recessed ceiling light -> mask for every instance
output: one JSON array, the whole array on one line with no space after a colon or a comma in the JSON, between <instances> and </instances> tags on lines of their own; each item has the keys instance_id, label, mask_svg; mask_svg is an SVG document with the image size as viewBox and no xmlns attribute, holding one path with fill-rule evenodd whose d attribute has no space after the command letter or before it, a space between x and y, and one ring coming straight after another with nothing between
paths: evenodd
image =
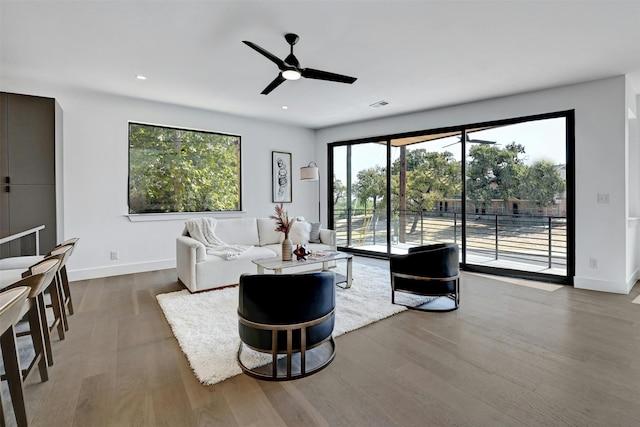
<instances>
[{"instance_id":1,"label":"recessed ceiling light","mask_svg":"<svg viewBox=\"0 0 640 427\"><path fill-rule=\"evenodd\" d=\"M140 80L146 80L147 78L145 76L141 75L136 75L136 78Z\"/></svg>"},{"instance_id":2,"label":"recessed ceiling light","mask_svg":"<svg viewBox=\"0 0 640 427\"><path fill-rule=\"evenodd\" d=\"M287 110L289 107L287 105L283 105L281 108L284 110Z\"/></svg>"}]
</instances>

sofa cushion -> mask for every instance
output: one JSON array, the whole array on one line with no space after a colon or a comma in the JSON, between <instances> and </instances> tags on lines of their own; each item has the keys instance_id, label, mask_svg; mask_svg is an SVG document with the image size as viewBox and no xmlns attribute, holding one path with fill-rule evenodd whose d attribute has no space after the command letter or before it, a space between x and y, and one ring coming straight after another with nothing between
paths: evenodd
<instances>
[{"instance_id":1,"label":"sofa cushion","mask_svg":"<svg viewBox=\"0 0 640 427\"><path fill-rule=\"evenodd\" d=\"M257 273L257 265L252 262L252 260L262 258L272 258L277 256L275 252L263 247L255 246L243 253L236 259L228 261L216 256L209 256L206 261L197 263L195 266L196 274L198 279L197 288L191 289L192 292L205 289L209 289L238 283L240 275L246 273Z\"/></svg>"},{"instance_id":2,"label":"sofa cushion","mask_svg":"<svg viewBox=\"0 0 640 427\"><path fill-rule=\"evenodd\" d=\"M257 223L259 238L259 242L260 246L264 246L272 244L276 244L281 242L281 238L283 238L284 234L276 230L276 224L275 220L268 218L258 218Z\"/></svg>"},{"instance_id":3,"label":"sofa cushion","mask_svg":"<svg viewBox=\"0 0 640 427\"><path fill-rule=\"evenodd\" d=\"M259 242L257 223L256 218L233 218L231 219L221 219L217 221L216 229L214 231L217 237L224 242L230 244L234 244L258 246Z\"/></svg>"}]
</instances>

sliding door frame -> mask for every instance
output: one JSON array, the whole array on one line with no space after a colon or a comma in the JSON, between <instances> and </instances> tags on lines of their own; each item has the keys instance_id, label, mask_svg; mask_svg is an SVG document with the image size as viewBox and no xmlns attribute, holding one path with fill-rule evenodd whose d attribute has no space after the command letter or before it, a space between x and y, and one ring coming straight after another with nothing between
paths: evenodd
<instances>
[{"instance_id":1,"label":"sliding door frame","mask_svg":"<svg viewBox=\"0 0 640 427\"><path fill-rule=\"evenodd\" d=\"M454 132L459 132L461 137L461 175L462 179L461 192L462 202L461 258L460 269L467 271L537 280L572 285L575 274L575 110L564 110L550 113L531 115L498 120L401 133L350 140L340 141L328 144L327 203L328 227L335 230L333 199L334 156L333 151L335 147L352 145L376 141L386 141L387 147L386 179L387 203L387 253L369 251L357 248L339 247L343 251L375 258L388 258L391 252L392 230L390 217L391 213L391 160L392 140L396 139ZM481 128L503 126L555 118L565 118L566 181L567 225L567 263L565 276L486 266L468 263L466 245L467 238L466 227L467 223L466 194L466 132ZM347 192L350 197L350 184L351 166L347 158L347 173L348 179ZM348 229L348 237L352 233Z\"/></svg>"}]
</instances>

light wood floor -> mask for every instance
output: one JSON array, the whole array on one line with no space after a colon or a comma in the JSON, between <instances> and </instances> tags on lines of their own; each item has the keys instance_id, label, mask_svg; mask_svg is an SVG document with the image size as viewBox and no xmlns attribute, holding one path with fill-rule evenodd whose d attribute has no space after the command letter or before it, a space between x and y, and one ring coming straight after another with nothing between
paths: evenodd
<instances>
[{"instance_id":1,"label":"light wood floor","mask_svg":"<svg viewBox=\"0 0 640 427\"><path fill-rule=\"evenodd\" d=\"M613 295L563 287L553 292L464 273L461 282L461 306L458 311L438 314L407 311L337 338L337 359L324 370L308 378L284 383L259 382L242 374L213 386L202 386L196 381L155 299L155 295L179 289L174 269L71 283L76 308L66 340L53 342L55 361L48 382L40 383L36 374L25 387L31 426L428 426L451 425L474 426L640 426L640 305L630 303L640 292L639 286L629 295Z\"/></svg>"}]
</instances>

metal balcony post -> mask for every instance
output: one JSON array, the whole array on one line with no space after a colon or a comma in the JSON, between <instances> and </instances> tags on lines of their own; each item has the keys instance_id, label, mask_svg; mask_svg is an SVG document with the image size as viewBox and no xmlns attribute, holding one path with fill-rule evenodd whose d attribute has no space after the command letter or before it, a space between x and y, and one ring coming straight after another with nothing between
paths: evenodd
<instances>
[{"instance_id":1,"label":"metal balcony post","mask_svg":"<svg viewBox=\"0 0 640 427\"><path fill-rule=\"evenodd\" d=\"M421 234L420 244L423 245L424 235L424 224L423 209L421 209L420 212L420 236Z\"/></svg>"},{"instance_id":2,"label":"metal balcony post","mask_svg":"<svg viewBox=\"0 0 640 427\"><path fill-rule=\"evenodd\" d=\"M495 214L495 259L498 260L498 216L499 215Z\"/></svg>"},{"instance_id":3,"label":"metal balcony post","mask_svg":"<svg viewBox=\"0 0 640 427\"><path fill-rule=\"evenodd\" d=\"M373 209L372 214L372 220L371 220L373 231L372 229L373 237L373 245L377 244L376 243L376 211L377 210Z\"/></svg>"},{"instance_id":4,"label":"metal balcony post","mask_svg":"<svg viewBox=\"0 0 640 427\"><path fill-rule=\"evenodd\" d=\"M548 216L548 264L548 268L552 268L552 218Z\"/></svg>"},{"instance_id":5,"label":"metal balcony post","mask_svg":"<svg viewBox=\"0 0 640 427\"><path fill-rule=\"evenodd\" d=\"M454 212L454 243L457 243L457 212Z\"/></svg>"}]
</instances>

